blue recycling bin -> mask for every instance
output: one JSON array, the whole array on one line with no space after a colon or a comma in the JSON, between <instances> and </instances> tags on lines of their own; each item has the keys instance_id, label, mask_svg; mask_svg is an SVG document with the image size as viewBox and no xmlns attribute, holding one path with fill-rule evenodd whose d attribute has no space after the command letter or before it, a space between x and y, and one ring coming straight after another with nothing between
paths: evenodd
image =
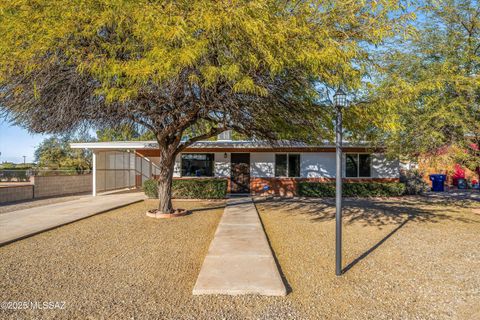
<instances>
[{"instance_id":1,"label":"blue recycling bin","mask_svg":"<svg viewBox=\"0 0 480 320\"><path fill-rule=\"evenodd\" d=\"M458 179L458 189L467 189L468 185L467 187L467 183L466 179L461 178L463 179Z\"/></svg>"},{"instance_id":2,"label":"blue recycling bin","mask_svg":"<svg viewBox=\"0 0 480 320\"><path fill-rule=\"evenodd\" d=\"M430 189L434 192L444 192L444 186L446 179L446 175L442 174L432 174L429 176L432 183L432 189Z\"/></svg>"}]
</instances>

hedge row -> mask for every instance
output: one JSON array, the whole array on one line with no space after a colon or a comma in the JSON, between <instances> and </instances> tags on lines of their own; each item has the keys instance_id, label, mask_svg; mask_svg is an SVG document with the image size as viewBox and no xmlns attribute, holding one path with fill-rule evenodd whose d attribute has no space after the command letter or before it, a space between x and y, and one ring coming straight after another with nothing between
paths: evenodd
<instances>
[{"instance_id":1,"label":"hedge row","mask_svg":"<svg viewBox=\"0 0 480 320\"><path fill-rule=\"evenodd\" d=\"M405 194L405 185L402 183L388 183L366 182L360 182L356 183L343 183L342 190L342 195L348 197L385 197L400 196ZM299 182L298 187L298 195L305 197L335 197L335 183L307 182Z\"/></svg>"},{"instance_id":2,"label":"hedge row","mask_svg":"<svg viewBox=\"0 0 480 320\"><path fill-rule=\"evenodd\" d=\"M20 181L24 182L29 181L30 177L30 176L27 171L28 170L13 169L14 170L10 169L6 170L0 170L0 181L8 181L6 182L15 181Z\"/></svg>"},{"instance_id":3,"label":"hedge row","mask_svg":"<svg viewBox=\"0 0 480 320\"><path fill-rule=\"evenodd\" d=\"M172 193L173 198L194 199L219 199L226 198L227 192L227 179L216 179L195 179L173 180ZM143 186L145 194L150 198L158 198L158 185L156 180L150 179L144 182Z\"/></svg>"}]
</instances>

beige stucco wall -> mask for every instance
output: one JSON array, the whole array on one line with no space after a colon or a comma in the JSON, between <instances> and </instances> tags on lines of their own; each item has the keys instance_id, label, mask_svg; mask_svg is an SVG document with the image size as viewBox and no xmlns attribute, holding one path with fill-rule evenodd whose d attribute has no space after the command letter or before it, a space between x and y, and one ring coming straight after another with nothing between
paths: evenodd
<instances>
[{"instance_id":1,"label":"beige stucco wall","mask_svg":"<svg viewBox=\"0 0 480 320\"><path fill-rule=\"evenodd\" d=\"M14 186L0 187L0 203L12 202L16 201L29 200L33 199L33 185L23 185L21 186Z\"/></svg>"},{"instance_id":2,"label":"beige stucco wall","mask_svg":"<svg viewBox=\"0 0 480 320\"><path fill-rule=\"evenodd\" d=\"M33 178L32 181L34 185L34 198L40 198L64 195L79 193L90 192L92 191L92 175L88 174L88 175L57 176L38 176Z\"/></svg>"}]
</instances>

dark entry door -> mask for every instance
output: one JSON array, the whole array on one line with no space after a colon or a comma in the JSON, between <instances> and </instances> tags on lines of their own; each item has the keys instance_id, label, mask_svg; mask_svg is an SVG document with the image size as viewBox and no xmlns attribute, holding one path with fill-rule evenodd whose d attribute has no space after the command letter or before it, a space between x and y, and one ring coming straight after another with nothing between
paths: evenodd
<instances>
[{"instance_id":1,"label":"dark entry door","mask_svg":"<svg viewBox=\"0 0 480 320\"><path fill-rule=\"evenodd\" d=\"M250 153L231 153L231 193L250 193Z\"/></svg>"}]
</instances>

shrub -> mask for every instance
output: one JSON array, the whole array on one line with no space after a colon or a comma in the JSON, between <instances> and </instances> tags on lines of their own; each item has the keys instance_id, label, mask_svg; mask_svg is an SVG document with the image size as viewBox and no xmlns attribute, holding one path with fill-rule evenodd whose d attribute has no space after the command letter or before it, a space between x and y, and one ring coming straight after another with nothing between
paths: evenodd
<instances>
[{"instance_id":1,"label":"shrub","mask_svg":"<svg viewBox=\"0 0 480 320\"><path fill-rule=\"evenodd\" d=\"M221 199L226 197L227 191L227 179L221 179L209 178L207 179L191 179L173 180L172 193L173 198L196 199ZM158 198L158 185L156 180L151 179L144 182L143 186L145 194L150 198Z\"/></svg>"},{"instance_id":2,"label":"shrub","mask_svg":"<svg viewBox=\"0 0 480 320\"><path fill-rule=\"evenodd\" d=\"M410 195L416 195L421 194L429 189L429 184L423 179L423 175L417 170L410 170L408 171L401 171L400 180L405 186L405 194Z\"/></svg>"},{"instance_id":3,"label":"shrub","mask_svg":"<svg viewBox=\"0 0 480 320\"><path fill-rule=\"evenodd\" d=\"M148 198L158 198L158 183L156 180L152 179L147 179L149 180L144 181L143 185L143 189L145 194Z\"/></svg>"},{"instance_id":4,"label":"shrub","mask_svg":"<svg viewBox=\"0 0 480 320\"><path fill-rule=\"evenodd\" d=\"M15 181L18 182L26 182L30 180L30 174L29 170L21 169L10 169L6 170L0 170L0 181L4 181L11 182Z\"/></svg>"},{"instance_id":5,"label":"shrub","mask_svg":"<svg viewBox=\"0 0 480 320\"><path fill-rule=\"evenodd\" d=\"M405 185L402 183L388 183L366 182L355 182L353 183L343 183L342 194L347 197L383 197L400 196L405 193ZM335 183L307 182L299 182L298 187L298 195L306 197L335 197Z\"/></svg>"},{"instance_id":6,"label":"shrub","mask_svg":"<svg viewBox=\"0 0 480 320\"><path fill-rule=\"evenodd\" d=\"M227 193L227 179L218 179L212 178L210 179L196 179L174 180L173 183L173 197L178 198L208 199L216 199L225 198Z\"/></svg>"}]
</instances>

